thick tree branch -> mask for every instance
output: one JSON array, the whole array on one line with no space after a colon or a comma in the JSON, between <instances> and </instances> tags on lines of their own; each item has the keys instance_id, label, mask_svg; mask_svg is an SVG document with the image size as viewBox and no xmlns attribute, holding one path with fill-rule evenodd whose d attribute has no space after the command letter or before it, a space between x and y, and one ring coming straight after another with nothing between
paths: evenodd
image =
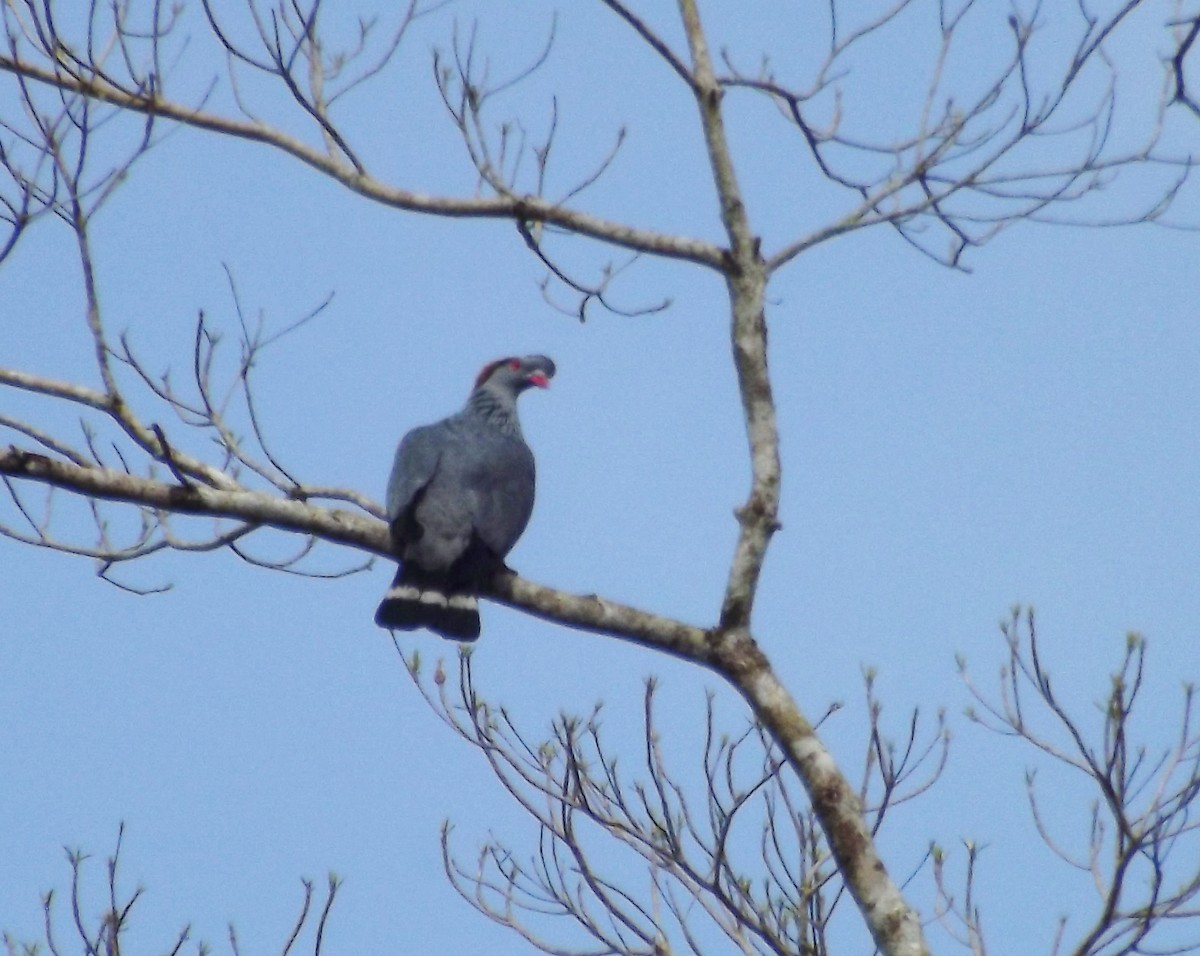
<instances>
[{"instance_id":1,"label":"thick tree branch","mask_svg":"<svg viewBox=\"0 0 1200 956\"><path fill-rule=\"evenodd\" d=\"M126 90L95 74L77 74L42 66L6 53L0 55L0 71L6 72L146 116L166 118L180 124L270 146L306 164L366 198L386 206L408 211L448 217L507 219L519 222L542 222L616 246L720 269L725 258L722 249L703 241L641 229L572 209L535 196L458 197L436 196L389 185L327 153L264 123L231 118L165 99L154 90Z\"/></svg>"},{"instance_id":2,"label":"thick tree branch","mask_svg":"<svg viewBox=\"0 0 1200 956\"><path fill-rule=\"evenodd\" d=\"M373 554L386 555L390 553L386 525L380 520L340 509L330 509L262 492L226 487L217 488L199 484L184 485L160 481L102 467L85 467L12 446L0 450L0 474L60 488L89 498L132 503L143 508L181 514L228 518L312 535L334 543L348 545Z\"/></svg>"},{"instance_id":3,"label":"thick tree branch","mask_svg":"<svg viewBox=\"0 0 1200 956\"><path fill-rule=\"evenodd\" d=\"M909 911L899 898L889 895L887 874L874 851L857 796L808 721L773 672L770 664L746 628L706 630L592 595L573 595L511 575L500 575L492 583L487 594L499 602L563 626L626 640L707 667L731 683L748 702L756 718L770 730L807 789L839 863L874 932L884 937L883 952L901 954L924 952L921 944L907 942ZM321 507L259 491L218 489L196 484L188 487L97 467L86 467L10 446L0 450L0 475L45 484L93 499L129 502L148 509L228 519L300 533L376 555L389 556L390 542L386 523L371 516Z\"/></svg>"},{"instance_id":4,"label":"thick tree branch","mask_svg":"<svg viewBox=\"0 0 1200 956\"><path fill-rule=\"evenodd\" d=\"M721 610L721 627L728 629L749 627L757 585L771 536L777 528L780 491L780 466L777 423L767 360L767 335L764 301L767 278L757 239L751 230L725 132L721 106L723 93L715 78L699 16L694 0L680 0L680 8L693 61L694 91L720 207L720 216L731 246L724 272L731 304L731 340L749 443L753 483L749 498L738 514L741 529Z\"/></svg>"},{"instance_id":5,"label":"thick tree branch","mask_svg":"<svg viewBox=\"0 0 1200 956\"><path fill-rule=\"evenodd\" d=\"M196 484L187 486L93 466L84 466L11 446L0 450L0 475L58 488L87 498L131 503L143 508L182 514L225 518L307 535L375 555L391 557L391 543L386 523L378 518L339 509L331 509L261 491L209 487ZM721 657L709 631L635 609L594 595L580 596L563 592L511 575L500 575L488 593L502 603L546 619L578 629L625 638L709 666L715 666Z\"/></svg>"},{"instance_id":6,"label":"thick tree branch","mask_svg":"<svg viewBox=\"0 0 1200 956\"><path fill-rule=\"evenodd\" d=\"M752 487L737 515L740 529L716 625L701 628L593 596L572 595L511 575L499 575L484 592L494 600L560 625L626 640L708 668L736 687L801 779L841 873L881 953L915 956L927 953L919 922L882 865L863 811L863 798L847 781L752 636L754 600L781 504L779 438L767 353L766 287L772 272L820 241L884 222L931 255L913 236L930 223L951 236L950 263L1006 225L1086 195L1122 166L1155 162L1156 132L1143 146L1113 157L1106 153L1113 90L1094 111L1065 124L1085 145L1059 167L1009 168L1008 159L1024 141L1059 135L1048 125L1089 60L1103 57L1099 44L1141 0L1130 0L1109 20L1097 21L1080 5L1087 26L1058 89L1047 98L1029 88L1026 59L1032 25L1011 17L1013 52L970 98L955 98L941 89L944 62L958 23L980 5L940 6L942 49L916 131L882 144L841 130L840 56L893 21L913 0L900 0L860 29L839 33L837 3L830 3L830 51L807 92L794 92L771 77L717 77L695 0L677 0L691 65L622 1L602 0L669 68L695 98L726 246L617 223L565 206L607 169L614 153L558 202L542 198L554 126L541 149L531 194L518 188L514 167L527 152L522 134L490 133L481 106L496 91L472 74L473 48L437 79L487 196L433 196L380 182L328 114L327 74L341 70L322 50L315 23L318 5L286 4L274 28L250 5L266 58L241 51L204 4L214 34L232 60L229 77L244 120L185 105L163 95L160 31L149 36L154 69L138 73L126 47L146 37L127 28L123 6L114 6L114 42L121 50L125 71L115 79L91 41L74 51L60 41L48 12L28 6L36 30L9 32L0 70L14 75L37 134L9 133L54 166L45 185L0 151L19 193L0 207L16 241L34 197L75 230L84 276L87 326L92 334L102 391L0 369L0 383L93 412L84 421L87 454L31 423L0 416L0 423L39 450L0 447L0 478L31 533L0 528L14 540L97 557L112 564L168 547L196 550L228 547L245 560L286 571L321 540L375 555L389 555L390 540L378 506L353 491L302 486L268 449L248 383L254 356L272 340L242 324L244 352L236 377L257 452L211 384L216 339L201 316L194 337L194 390L183 396L141 364L121 337L122 353L104 335L87 236L87 221L128 170L128 162L94 184L84 181L88 132L101 122L87 110L99 102L146 118L136 157L145 152L156 119L274 147L372 201L394 208L437 216L509 219L546 266L586 302L604 299L607 283L583 284L556 264L544 247L543 225L635 251L695 263L723 274L730 303L730 337L749 449ZM725 128L724 95L738 88L771 97L800 132L821 175L851 192L853 208L834 222L808 231L765 260L748 215ZM50 534L49 492L44 520L27 506L22 486L32 483L84 498L102 532L99 547L61 547ZM219 449L215 465L190 456L158 425L140 421L119 390L123 363L183 423L204 429ZM281 81L323 150L253 117L234 68L256 70ZM306 536L299 555L276 563L250 557L241 540L266 527ZM129 547L110 546L101 518L105 501L125 502L139 509L140 529ZM167 523L172 514L218 518L216 528L203 542L180 542ZM39 83L61 94L63 136L34 109ZM831 87L839 107L824 130L814 127L809 100ZM111 448L92 439L95 418L122 430ZM581 875L615 915L623 908L578 862ZM319 507L310 498L321 494L353 503L360 512ZM1182 60L1197 32L1191 30L1175 63L1183 98ZM1174 195L1172 189L1141 218L1152 220ZM1125 759L1121 744L1109 755L1116 764ZM855 159L842 169L833 159L848 154ZM982 205L951 207L964 197ZM115 454L123 468L106 468ZM1177 163L1186 177L1191 159Z\"/></svg>"},{"instance_id":7,"label":"thick tree branch","mask_svg":"<svg viewBox=\"0 0 1200 956\"><path fill-rule=\"evenodd\" d=\"M722 110L723 91L715 75L695 0L679 0L679 8L692 60L692 84L730 251L725 271L732 312L731 339L750 448L752 483L749 499L738 513L740 531L717 629L714 633L709 654L701 660L734 684L778 742L802 780L845 880L880 951L895 956L919 956L928 952L917 916L904 900L877 853L858 798L753 639L749 628L754 598L770 538L779 525L780 469L778 432L768 367L766 322L764 305L767 276L758 239L751 230L726 135Z\"/></svg>"},{"instance_id":8,"label":"thick tree branch","mask_svg":"<svg viewBox=\"0 0 1200 956\"><path fill-rule=\"evenodd\" d=\"M671 753L675 728L656 714L656 679L646 681L642 752L629 764L629 752L605 733L603 705L585 715L564 711L553 721L549 737L535 740L519 730L504 706L490 703L475 683L471 654L460 655L457 688L439 662L431 675L415 649L403 657L407 671L437 717L480 752L505 790L538 826L538 853L531 858L490 836L472 862L457 860L449 850L450 826L443 828L444 866L453 885L475 910L516 932L547 954L588 953L587 943L600 940L612 956L646 956L680 951L671 943L680 936L689 944L713 931L747 956L817 954L833 951L828 931L845 883L834 868L815 816L798 795L797 782L764 724L754 720L732 734L719 727L711 691L708 696L699 787L680 774ZM902 758L877 757L883 728L868 679L867 704L871 722L863 793L872 793L878 813L923 791L941 772L940 762L926 781L910 789L900 784L933 758L940 730L927 747L914 749L912 733ZM571 926L564 935L546 936L538 918L551 909Z\"/></svg>"}]
</instances>

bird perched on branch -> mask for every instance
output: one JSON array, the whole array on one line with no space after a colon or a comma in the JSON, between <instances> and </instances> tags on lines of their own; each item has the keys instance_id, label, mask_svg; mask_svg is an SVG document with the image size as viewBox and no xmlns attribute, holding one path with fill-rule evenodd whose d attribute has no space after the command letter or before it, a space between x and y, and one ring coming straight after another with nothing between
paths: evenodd
<instances>
[{"instance_id":1,"label":"bird perched on branch","mask_svg":"<svg viewBox=\"0 0 1200 956\"><path fill-rule=\"evenodd\" d=\"M546 388L556 371L554 362L544 355L502 358L483 367L463 410L441 421L413 429L400 441L387 488L387 511L394 553L401 565L375 616L375 622L383 628L410 630L425 627L445 637L467 642L480 634L477 590L504 566L504 559L528 524L534 502L535 470L533 455L524 440L517 415L517 397L530 387Z\"/></svg>"}]
</instances>

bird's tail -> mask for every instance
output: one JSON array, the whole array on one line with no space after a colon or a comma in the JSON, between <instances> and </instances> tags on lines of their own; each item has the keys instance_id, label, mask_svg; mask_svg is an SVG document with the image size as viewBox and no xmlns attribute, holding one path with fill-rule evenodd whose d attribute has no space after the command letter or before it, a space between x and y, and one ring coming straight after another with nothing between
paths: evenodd
<instances>
[{"instance_id":1,"label":"bird's tail","mask_svg":"<svg viewBox=\"0 0 1200 956\"><path fill-rule=\"evenodd\" d=\"M377 610L374 619L378 626L389 629L410 630L426 628L446 638L461 641L474 641L480 635L480 620L476 594L462 584L450 582L401 566Z\"/></svg>"}]
</instances>

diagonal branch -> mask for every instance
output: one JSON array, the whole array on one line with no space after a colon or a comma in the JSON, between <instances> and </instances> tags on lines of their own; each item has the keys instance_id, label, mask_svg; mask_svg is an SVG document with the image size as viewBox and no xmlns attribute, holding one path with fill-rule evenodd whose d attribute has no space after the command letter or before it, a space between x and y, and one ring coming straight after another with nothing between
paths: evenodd
<instances>
[{"instance_id":1,"label":"diagonal branch","mask_svg":"<svg viewBox=\"0 0 1200 956\"><path fill-rule=\"evenodd\" d=\"M680 8L693 61L694 91L720 207L720 217L731 246L724 269L732 314L731 334L733 352L750 449L752 486L749 498L738 514L741 529L721 610L721 627L728 629L749 628L754 597L770 537L777 530L781 472L775 407L767 361L767 332L764 304L767 276L756 236L752 234L725 131L721 106L724 93L716 80L694 0L680 0Z\"/></svg>"},{"instance_id":2,"label":"diagonal branch","mask_svg":"<svg viewBox=\"0 0 1200 956\"><path fill-rule=\"evenodd\" d=\"M63 489L88 498L132 503L141 507L175 513L237 519L255 524L304 533L380 555L390 554L386 527L382 521L339 509L327 509L299 501L233 486L211 487L195 483L185 486L96 466L86 467L11 446L0 451L0 474Z\"/></svg>"},{"instance_id":3,"label":"diagonal branch","mask_svg":"<svg viewBox=\"0 0 1200 956\"><path fill-rule=\"evenodd\" d=\"M885 936L884 953L924 953L920 943L905 943L907 907L886 892L888 881L861 816L857 797L809 722L776 676L748 630L708 630L592 595L571 594L515 576L501 574L491 584L486 593L496 601L557 624L586 632L619 638L706 667L734 685L750 705L756 719L769 730L804 783L855 896L871 904L872 929ZM391 551L386 522L374 517L322 507L260 491L218 489L195 483L189 487L98 467L86 467L10 446L0 450L0 475L59 488L88 498L128 502L150 509L231 519L252 525L274 527L384 556Z\"/></svg>"},{"instance_id":4,"label":"diagonal branch","mask_svg":"<svg viewBox=\"0 0 1200 956\"><path fill-rule=\"evenodd\" d=\"M740 530L712 651L712 665L742 693L800 775L838 865L878 948L886 954L913 956L928 953L917 914L906 903L879 856L862 813L861 802L751 636L750 625L753 602L769 542L778 525L781 471L777 422L768 366L765 294L768 275L757 238L752 232L725 132L722 110L723 90L715 75L696 0L677 0L692 60L693 88L730 252L724 269L732 312L732 347L750 448L752 487L747 503L738 511Z\"/></svg>"},{"instance_id":5,"label":"diagonal branch","mask_svg":"<svg viewBox=\"0 0 1200 956\"><path fill-rule=\"evenodd\" d=\"M260 122L236 119L162 98L156 90L127 90L95 74L78 74L47 68L8 53L0 54L0 71L148 116L163 118L188 126L270 146L306 164L370 200L396 209L455 218L509 219L521 222L544 222L615 246L721 269L725 252L715 245L700 240L641 229L572 209L535 196L455 197L431 195L390 185L280 130Z\"/></svg>"},{"instance_id":6,"label":"diagonal branch","mask_svg":"<svg viewBox=\"0 0 1200 956\"><path fill-rule=\"evenodd\" d=\"M602 2L633 29L667 64L689 87L693 92L697 91L696 82L692 72L661 36L654 32L645 21L619 0L602 0Z\"/></svg>"}]
</instances>

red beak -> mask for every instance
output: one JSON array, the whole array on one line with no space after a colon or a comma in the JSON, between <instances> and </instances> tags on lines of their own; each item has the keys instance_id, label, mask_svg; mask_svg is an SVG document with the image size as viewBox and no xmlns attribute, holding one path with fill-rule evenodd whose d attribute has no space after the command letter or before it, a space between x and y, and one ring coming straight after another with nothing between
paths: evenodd
<instances>
[{"instance_id":1,"label":"red beak","mask_svg":"<svg viewBox=\"0 0 1200 956\"><path fill-rule=\"evenodd\" d=\"M540 388L547 388L549 385L549 380L541 373L533 373L527 379L529 383Z\"/></svg>"}]
</instances>

